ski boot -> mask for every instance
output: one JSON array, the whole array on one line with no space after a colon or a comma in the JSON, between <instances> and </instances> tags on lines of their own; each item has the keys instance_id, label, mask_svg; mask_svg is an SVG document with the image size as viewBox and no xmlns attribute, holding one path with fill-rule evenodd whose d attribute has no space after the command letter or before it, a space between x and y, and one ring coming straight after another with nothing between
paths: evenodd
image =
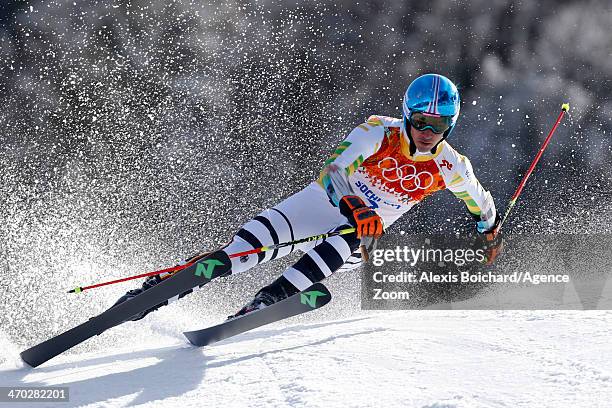
<instances>
[{"instance_id":1,"label":"ski boot","mask_svg":"<svg viewBox=\"0 0 612 408\"><path fill-rule=\"evenodd\" d=\"M227 317L227 321L264 308L284 299L300 291L297 288L287 280L284 276L281 276L270 284L259 290L252 301L251 301L234 314Z\"/></svg>"},{"instance_id":2,"label":"ski boot","mask_svg":"<svg viewBox=\"0 0 612 408\"><path fill-rule=\"evenodd\" d=\"M113 304L112 308L124 302L133 298L148 289L156 285L164 279L159 275L152 275L154 276L147 277L143 284L141 288L138 288L130 290ZM162 306L167 304L169 302L166 301L154 307L135 315L128 320L135 321L139 320L143 318L148 314L158 309Z\"/></svg>"},{"instance_id":3,"label":"ski boot","mask_svg":"<svg viewBox=\"0 0 612 408\"><path fill-rule=\"evenodd\" d=\"M161 275L154 275L147 278L140 288L130 290L115 302L111 308L132 298L149 289L164 280L173 276L174 272L167 272ZM159 309L162 306L166 305L170 302L168 300L134 316L129 320L134 321L142 319L148 314ZM190 257L186 260L178 264L183 265L187 263L193 263L213 253L212 251L205 251ZM180 298L191 292L191 290L181 295L178 297Z\"/></svg>"}]
</instances>

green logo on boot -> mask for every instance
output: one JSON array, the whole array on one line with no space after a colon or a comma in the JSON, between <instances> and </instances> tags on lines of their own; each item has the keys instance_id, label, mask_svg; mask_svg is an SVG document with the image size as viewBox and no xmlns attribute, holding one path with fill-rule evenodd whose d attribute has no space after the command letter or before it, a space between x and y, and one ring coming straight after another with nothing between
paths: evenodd
<instances>
[{"instance_id":1,"label":"green logo on boot","mask_svg":"<svg viewBox=\"0 0 612 408\"><path fill-rule=\"evenodd\" d=\"M211 279L214 268L219 265L223 265L225 264L216 259L208 259L197 264L195 275L200 276L204 275L207 279Z\"/></svg>"},{"instance_id":2,"label":"green logo on boot","mask_svg":"<svg viewBox=\"0 0 612 408\"><path fill-rule=\"evenodd\" d=\"M300 296L300 300L302 304L309 305L310 307L315 308L316 306L316 301L317 297L322 296L326 296L326 294L322 292L318 291L314 290L316 291L312 291L301 293Z\"/></svg>"}]
</instances>

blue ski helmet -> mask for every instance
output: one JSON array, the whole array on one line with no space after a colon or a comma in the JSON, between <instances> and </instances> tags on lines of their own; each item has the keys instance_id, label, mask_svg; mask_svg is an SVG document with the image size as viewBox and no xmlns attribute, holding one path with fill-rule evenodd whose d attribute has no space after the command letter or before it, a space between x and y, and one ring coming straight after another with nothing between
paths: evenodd
<instances>
[{"instance_id":1,"label":"blue ski helmet","mask_svg":"<svg viewBox=\"0 0 612 408\"><path fill-rule=\"evenodd\" d=\"M460 107L460 98L458 90L454 83L444 76L437 74L426 74L417 78L410 84L405 93L403 103L403 113L404 127L411 143L410 148L410 153L414 154L416 150L414 143L410 134L410 118L412 113L419 112L434 116L448 117L451 118L451 125L444 133L442 140L446 139L452 131L459 115ZM432 148L431 152L434 153L438 145Z\"/></svg>"}]
</instances>

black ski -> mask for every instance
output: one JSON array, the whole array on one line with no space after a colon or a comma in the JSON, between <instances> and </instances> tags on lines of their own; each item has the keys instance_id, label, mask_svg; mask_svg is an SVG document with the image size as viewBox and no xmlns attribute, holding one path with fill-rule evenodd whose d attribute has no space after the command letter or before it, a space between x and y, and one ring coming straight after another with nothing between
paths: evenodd
<instances>
[{"instance_id":1,"label":"black ski","mask_svg":"<svg viewBox=\"0 0 612 408\"><path fill-rule=\"evenodd\" d=\"M223 251L217 251L171 277L163 281L135 297L116 306L67 331L28 349L20 353L22 359L32 367L36 367L54 357L92 337L126 321L137 314L162 303L171 298L197 286L204 284L217 277L227 274L231 269L231 261Z\"/></svg>"},{"instance_id":2,"label":"black ski","mask_svg":"<svg viewBox=\"0 0 612 408\"><path fill-rule=\"evenodd\" d=\"M319 283L315 283L307 289L281 301L257 311L224 322L218 325L200 330L194 331L184 332L184 334L192 344L199 347L211 344L267 324L320 308L328 303L331 299L331 294L323 284Z\"/></svg>"}]
</instances>

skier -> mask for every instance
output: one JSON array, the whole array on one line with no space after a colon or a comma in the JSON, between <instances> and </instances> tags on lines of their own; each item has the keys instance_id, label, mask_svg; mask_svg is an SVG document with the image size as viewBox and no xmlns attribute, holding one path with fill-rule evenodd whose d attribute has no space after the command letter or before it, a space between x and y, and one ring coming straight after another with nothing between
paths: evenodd
<instances>
[{"instance_id":1,"label":"skier","mask_svg":"<svg viewBox=\"0 0 612 408\"><path fill-rule=\"evenodd\" d=\"M230 242L216 252L228 260L227 255L347 228L355 227L356 232L266 252L230 259L231 265L226 274L242 273L255 266L300 250L306 253L273 282L259 290L251 301L229 318L237 317L268 306L300 291L340 270L349 270L359 266L373 248L386 229L403 214L432 193L448 188L454 195L464 201L470 214L474 215L478 232L484 234L488 261L493 262L501 246L501 241L496 232L499 219L492 197L481 185L474 175L470 162L449 145L446 140L455 127L460 112L460 99L458 90L451 80L439 74L426 74L415 79L406 90L403 102L403 119L374 115L354 129L325 163L318 180L270 209L264 211L248 222L235 234ZM172 275L166 274L148 277L141 287L128 291L113 306L132 298ZM165 304L191 293L193 289L131 318L137 321ZM205 252L184 262L193 262L212 255Z\"/></svg>"}]
</instances>

